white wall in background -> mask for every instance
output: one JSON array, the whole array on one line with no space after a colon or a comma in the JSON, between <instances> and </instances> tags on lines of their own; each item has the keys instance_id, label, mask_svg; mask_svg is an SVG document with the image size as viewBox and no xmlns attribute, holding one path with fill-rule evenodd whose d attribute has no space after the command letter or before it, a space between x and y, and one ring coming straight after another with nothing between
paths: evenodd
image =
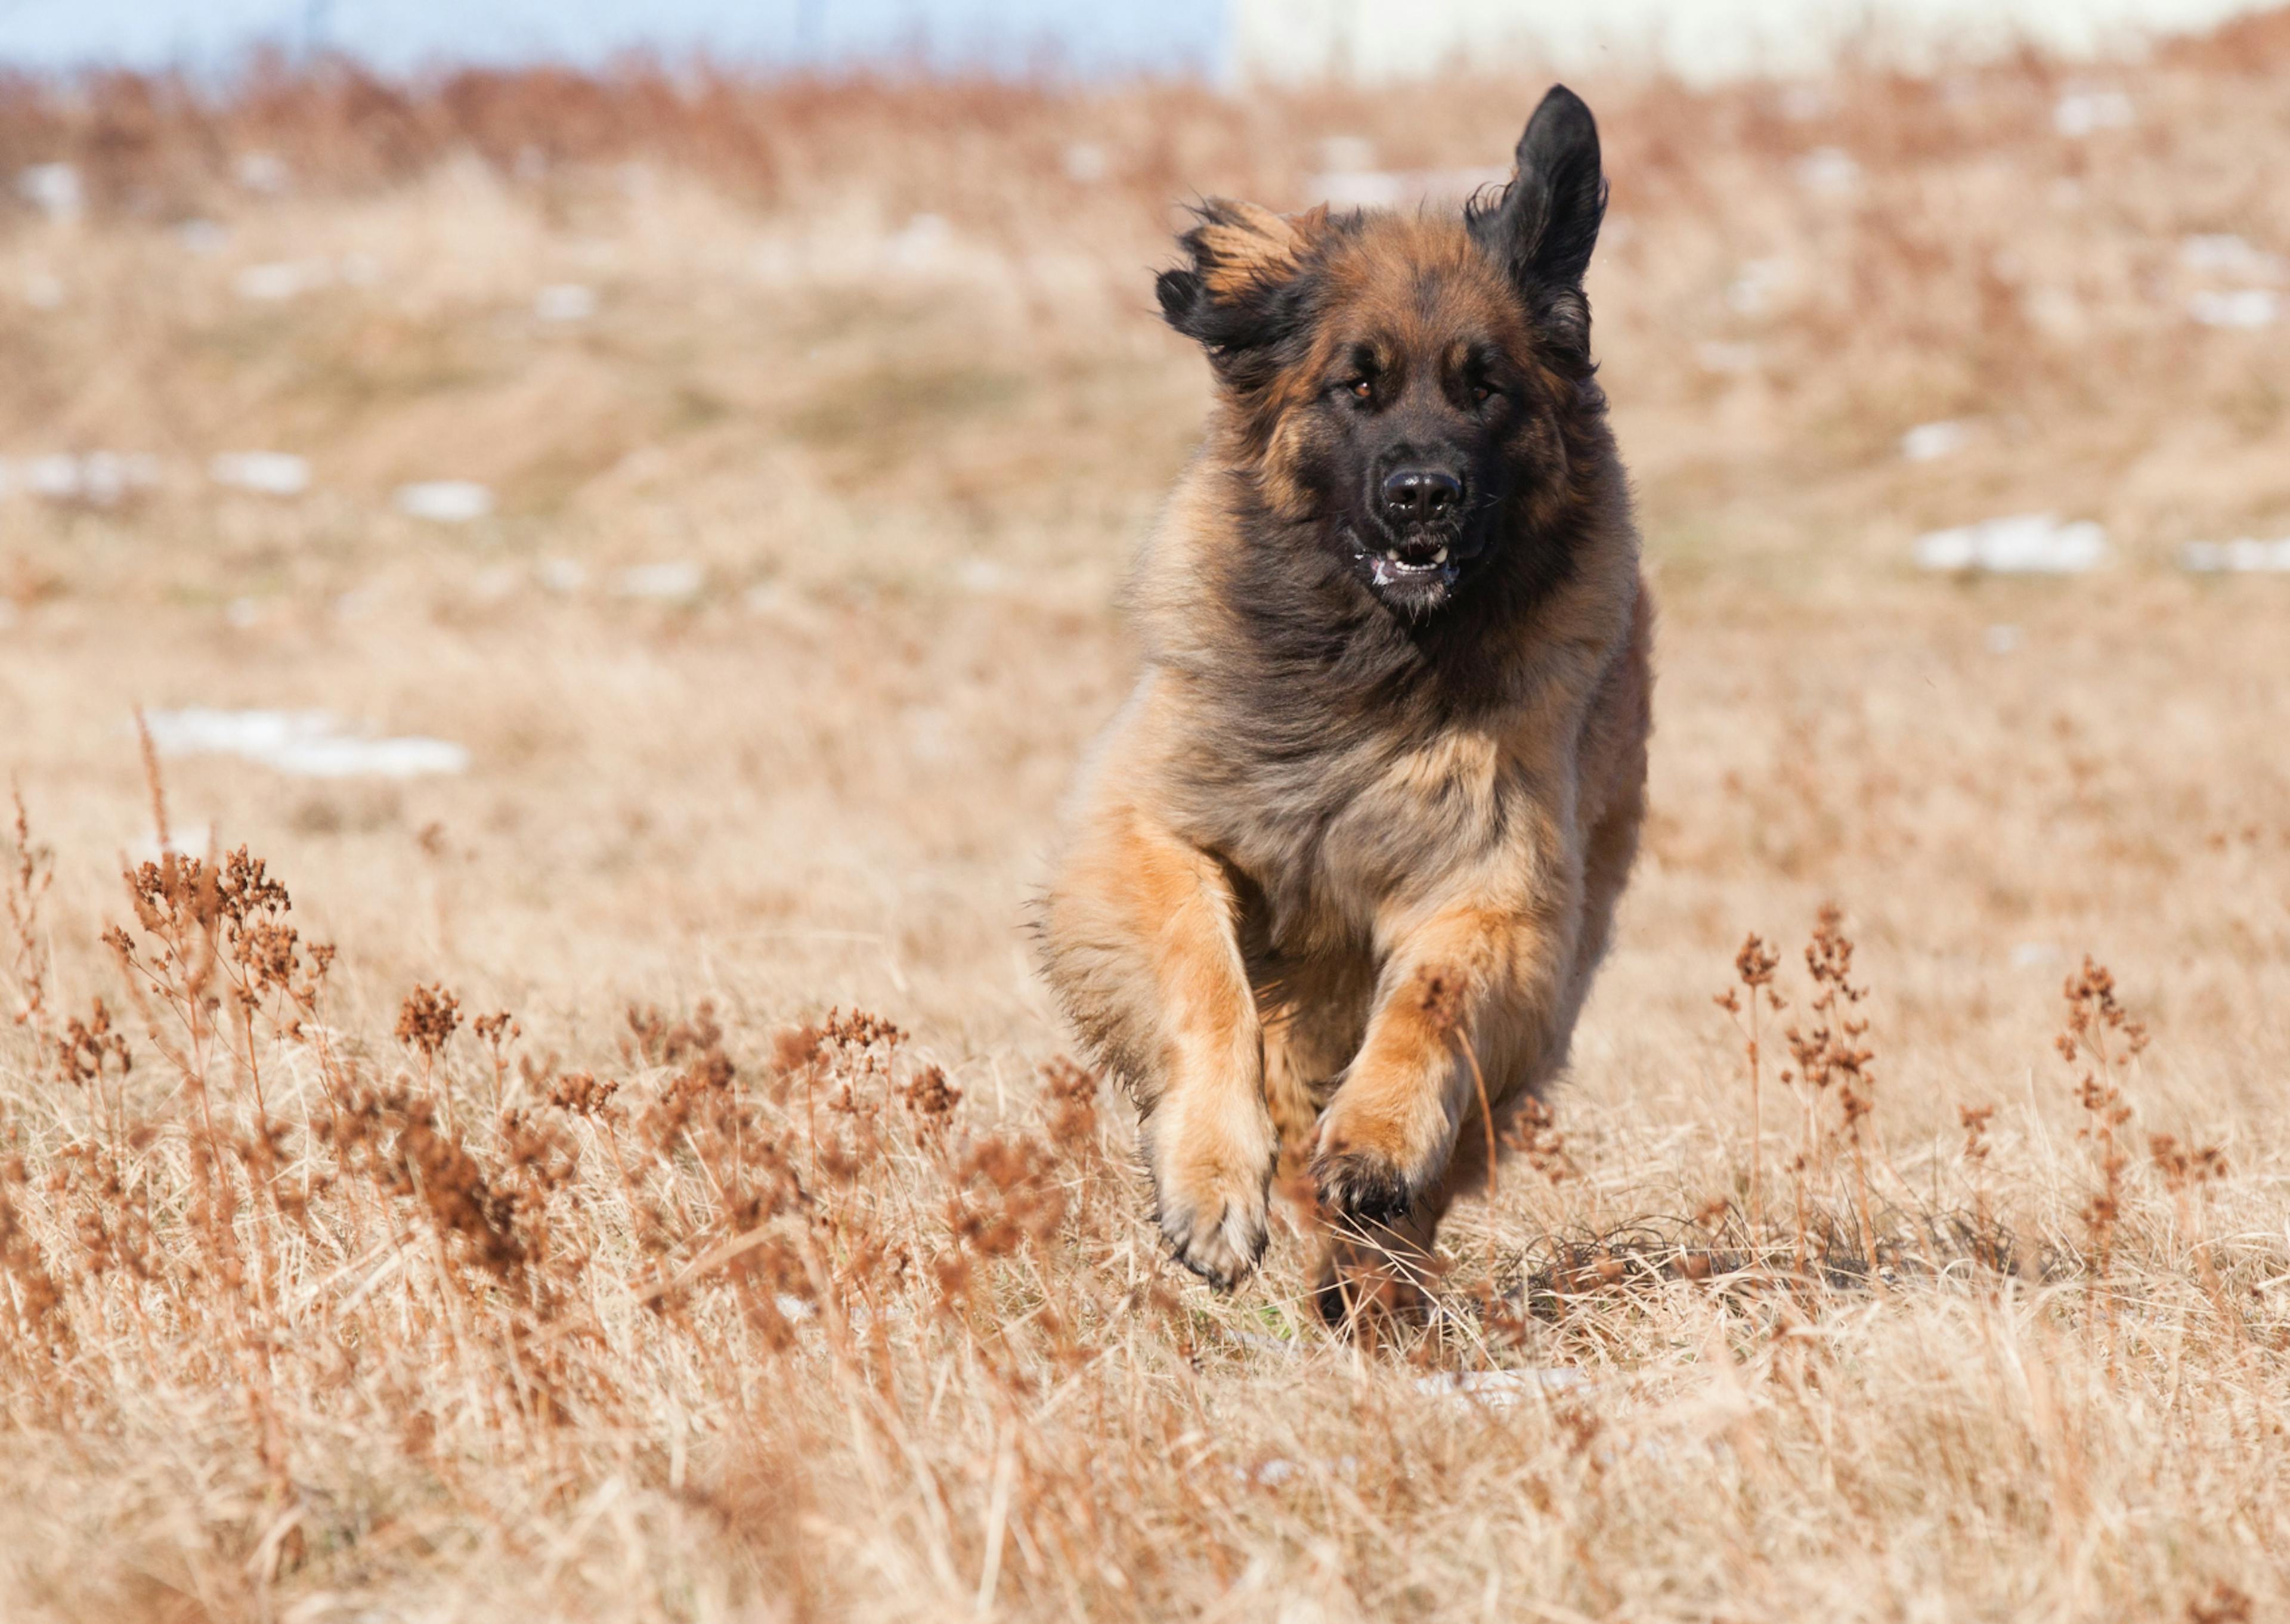
<instances>
[{"instance_id":1,"label":"white wall in background","mask_svg":"<svg viewBox=\"0 0 2290 1624\"><path fill-rule=\"evenodd\" d=\"M1231 21L1226 0L0 0L0 64L46 70L110 64L143 68L229 69L253 47L341 52L388 72L440 65L558 61L595 68L630 51L651 52L673 63L693 54L762 68L918 64L1020 75L1039 68L1085 75L1202 70L1217 62Z\"/></svg>"},{"instance_id":2,"label":"white wall in background","mask_svg":"<svg viewBox=\"0 0 2290 1624\"><path fill-rule=\"evenodd\" d=\"M2206 30L2234 16L2278 8L2283 0L1229 0L1227 68L1238 80L1295 81L1333 76L1369 80L1425 76L1458 63L1483 68L1531 64L1562 72L1660 68L1701 84L1758 74L1793 77L1823 71L1844 52L1860 48L1914 70L2001 55L2024 42L2073 59L2131 55L2158 35Z\"/></svg>"}]
</instances>

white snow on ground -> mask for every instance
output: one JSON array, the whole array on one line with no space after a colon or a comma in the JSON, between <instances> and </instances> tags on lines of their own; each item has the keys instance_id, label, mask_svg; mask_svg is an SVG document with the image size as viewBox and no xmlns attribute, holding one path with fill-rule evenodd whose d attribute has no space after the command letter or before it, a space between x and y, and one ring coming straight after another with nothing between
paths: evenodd
<instances>
[{"instance_id":1,"label":"white snow on ground","mask_svg":"<svg viewBox=\"0 0 2290 1624\"><path fill-rule=\"evenodd\" d=\"M2203 325L2232 329L2256 329L2270 325L2279 317L2280 301L2274 290L2264 288L2246 288L2234 290L2198 292L2190 300L2189 311L2193 319Z\"/></svg>"},{"instance_id":2,"label":"white snow on ground","mask_svg":"<svg viewBox=\"0 0 2290 1624\"><path fill-rule=\"evenodd\" d=\"M156 485L160 470L156 458L145 453L120 453L100 451L80 455L55 453L31 458L20 466L15 480L31 493L54 501L80 501L100 507L111 506L131 494Z\"/></svg>"},{"instance_id":3,"label":"white snow on ground","mask_svg":"<svg viewBox=\"0 0 2290 1624\"><path fill-rule=\"evenodd\" d=\"M1695 360L1703 371L1715 374L1742 374L1755 372L1761 363L1761 352L1753 342L1703 340L1695 345Z\"/></svg>"},{"instance_id":4,"label":"white snow on ground","mask_svg":"<svg viewBox=\"0 0 2290 1624\"><path fill-rule=\"evenodd\" d=\"M621 571L614 579L615 588L621 596L669 601L688 600L699 596L704 585L704 570L698 562L677 561L630 567Z\"/></svg>"},{"instance_id":5,"label":"white snow on ground","mask_svg":"<svg viewBox=\"0 0 2290 1624\"><path fill-rule=\"evenodd\" d=\"M539 578L543 587L553 593L568 594L580 590L588 582L588 569L576 560L552 556L541 559L539 567Z\"/></svg>"},{"instance_id":6,"label":"white snow on ground","mask_svg":"<svg viewBox=\"0 0 2290 1624\"><path fill-rule=\"evenodd\" d=\"M259 263L243 268L233 279L234 290L241 299L260 302L279 302L329 284L334 278L334 268L324 259Z\"/></svg>"},{"instance_id":7,"label":"white snow on ground","mask_svg":"<svg viewBox=\"0 0 2290 1624\"><path fill-rule=\"evenodd\" d=\"M1931 532L1916 540L1914 556L1919 567L1937 571L1981 571L2006 573L2080 573L2094 569L2106 560L2107 542L2104 530L2092 520L2062 524L2054 514L2038 513L1997 518L1971 525Z\"/></svg>"},{"instance_id":8,"label":"white snow on ground","mask_svg":"<svg viewBox=\"0 0 2290 1624\"><path fill-rule=\"evenodd\" d=\"M2290 536L2270 540L2246 538L2222 542L2190 542L2182 548L2181 558L2182 568L2194 572L2290 572Z\"/></svg>"},{"instance_id":9,"label":"white snow on ground","mask_svg":"<svg viewBox=\"0 0 2290 1624\"><path fill-rule=\"evenodd\" d=\"M2182 240L2180 261L2190 271L2237 278L2246 283L2276 284L2290 279L2290 265L2278 256L2257 249L2240 236L2229 233L2195 234Z\"/></svg>"},{"instance_id":10,"label":"white snow on ground","mask_svg":"<svg viewBox=\"0 0 2290 1624\"><path fill-rule=\"evenodd\" d=\"M19 172L16 187L20 196L52 220L64 220L77 218L84 204L84 191L77 171L69 164L57 162L34 164Z\"/></svg>"},{"instance_id":11,"label":"white snow on ground","mask_svg":"<svg viewBox=\"0 0 2290 1624\"><path fill-rule=\"evenodd\" d=\"M446 480L410 484L397 487L393 500L398 510L407 516L445 524L466 524L487 516L493 509L493 497L488 487L475 481Z\"/></svg>"},{"instance_id":12,"label":"white snow on ground","mask_svg":"<svg viewBox=\"0 0 2290 1624\"><path fill-rule=\"evenodd\" d=\"M2072 92L2063 96L2054 108L2054 124L2060 134L2072 138L2083 138L2101 130L2126 128L2134 123L2135 113L2131 99L2119 90L2097 89Z\"/></svg>"},{"instance_id":13,"label":"white snow on ground","mask_svg":"<svg viewBox=\"0 0 2290 1624\"><path fill-rule=\"evenodd\" d=\"M593 316L597 308L597 299L594 290L581 284L556 284L542 287L536 295L534 304L535 316L540 320L559 323L581 322Z\"/></svg>"},{"instance_id":14,"label":"white snow on ground","mask_svg":"<svg viewBox=\"0 0 2290 1624\"><path fill-rule=\"evenodd\" d=\"M1862 172L1856 159L1842 148L1829 146L1816 148L1807 154L1796 164L1796 175L1800 187L1814 195L1835 197L1849 197L1859 191Z\"/></svg>"},{"instance_id":15,"label":"white snow on ground","mask_svg":"<svg viewBox=\"0 0 2290 1624\"><path fill-rule=\"evenodd\" d=\"M147 711L144 717L155 747L164 756L223 754L240 756L290 776L328 779L367 776L397 778L461 773L468 769L470 754L460 745L428 737L364 738L345 734L338 719L323 710L186 708Z\"/></svg>"},{"instance_id":16,"label":"white snow on ground","mask_svg":"<svg viewBox=\"0 0 2290 1624\"><path fill-rule=\"evenodd\" d=\"M1559 1393L1583 1389L1589 1384L1583 1372L1574 1367L1533 1367L1525 1368L1427 1375L1417 1379L1417 1389L1429 1396L1465 1397L1496 1409L1506 1408L1531 1395Z\"/></svg>"},{"instance_id":17,"label":"white snow on ground","mask_svg":"<svg viewBox=\"0 0 2290 1624\"><path fill-rule=\"evenodd\" d=\"M1960 420L1944 420L1918 425L1904 432L1900 442L1900 454L1909 461L1929 461L1946 457L1960 450L1969 442L1971 436L1969 426Z\"/></svg>"},{"instance_id":18,"label":"white snow on ground","mask_svg":"<svg viewBox=\"0 0 2290 1624\"><path fill-rule=\"evenodd\" d=\"M290 496L304 492L310 484L309 466L305 459L290 453L258 451L220 453L208 464L211 481L225 486L268 495Z\"/></svg>"},{"instance_id":19,"label":"white snow on ground","mask_svg":"<svg viewBox=\"0 0 2290 1624\"><path fill-rule=\"evenodd\" d=\"M233 165L234 177L244 188L259 194L274 196L283 194L292 188L292 173L284 161L268 151L252 151L238 156Z\"/></svg>"},{"instance_id":20,"label":"white snow on ground","mask_svg":"<svg viewBox=\"0 0 2290 1624\"><path fill-rule=\"evenodd\" d=\"M1081 184L1093 184L1105 179L1110 169L1110 161L1106 148L1099 144L1085 141L1069 144L1063 154L1063 167L1069 180Z\"/></svg>"}]
</instances>

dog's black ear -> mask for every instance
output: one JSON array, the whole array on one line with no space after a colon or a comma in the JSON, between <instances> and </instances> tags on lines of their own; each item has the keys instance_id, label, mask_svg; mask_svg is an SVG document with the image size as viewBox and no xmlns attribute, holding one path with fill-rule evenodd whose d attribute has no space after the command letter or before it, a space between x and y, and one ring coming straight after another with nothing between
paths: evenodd
<instances>
[{"instance_id":1,"label":"dog's black ear","mask_svg":"<svg viewBox=\"0 0 2290 1624\"><path fill-rule=\"evenodd\" d=\"M1470 216L1471 228L1482 245L1501 263L1553 337L1587 355L1589 317L1581 289L1604 216L1607 196L1596 122L1587 104L1564 85L1553 85L1531 117L1516 149L1516 176L1496 204Z\"/></svg>"},{"instance_id":2,"label":"dog's black ear","mask_svg":"<svg viewBox=\"0 0 2290 1624\"><path fill-rule=\"evenodd\" d=\"M1160 272L1155 288L1165 318L1173 328L1205 345L1221 376L1236 384L1247 381L1250 356L1260 354L1294 330L1301 316L1301 278L1314 241L1326 220L1324 208L1301 216L1280 216L1254 204L1211 198L1196 210L1197 223L1178 239L1189 259L1189 267Z\"/></svg>"}]
</instances>

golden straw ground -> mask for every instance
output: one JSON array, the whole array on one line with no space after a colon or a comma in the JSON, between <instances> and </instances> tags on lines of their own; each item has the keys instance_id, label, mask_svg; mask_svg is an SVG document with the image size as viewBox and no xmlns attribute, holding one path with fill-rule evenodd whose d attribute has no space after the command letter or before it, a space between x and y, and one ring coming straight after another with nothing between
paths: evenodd
<instances>
[{"instance_id":1,"label":"golden straw ground","mask_svg":"<svg viewBox=\"0 0 2290 1624\"><path fill-rule=\"evenodd\" d=\"M1394 169L1472 164L1517 134L1517 85L1229 100L1178 90L591 90L538 81L390 105L284 87L216 115L204 148L165 101L9 100L0 167L69 156L91 176L88 218L0 221L0 291L57 276L60 305L0 298L0 745L26 809L38 911L6 935L0 1058L0 1608L11 1617L1125 1618L2264 1619L2285 1606L2286 1056L2290 1056L2290 832L2281 580L2182 576L2180 543L2290 532L2289 329L2201 326L2185 239L2227 233L2290 256L2290 203L2257 165L2286 136L2279 21L2127 76L2137 125L2071 140L2052 123L2068 74L2035 62L1933 86L1853 78L1811 119L1774 92L1595 87L1616 200L1589 288L1665 617L1646 851L1549 1121L1444 1231L1443 1321L1389 1358L1359 1359L1310 1329L1301 1242L1277 1232L1260 1282L1221 1300L1160 1258L1123 1116L1070 1068L1018 929L1071 760L1120 694L1111 587L1199 420L1197 361L1152 321L1145 268L1191 188L1303 207L1322 138L1362 133ZM295 779L228 756L163 760L170 822L192 856L249 847L293 903L207 973L216 1009L174 1015L221 895L159 876L140 924L118 871L156 855L133 707L324 708L353 730L465 744L467 774L399 780ZM2108 525L2114 563L2088 576L1952 580L1908 566L1920 531L2042 508ZM1846 1125L1836 1080L1811 1112L1786 1030L1822 1021L1802 952L1829 900L1855 948L1832 1028L1872 1108ZM26 459L106 450L157 456L158 485L110 508L30 494ZM2086 951L2149 1040L2136 1060L2055 1052ZM1753 930L1779 957L1761 1025L1759 1161L1743 1032L1716 1005ZM312 492L284 500L212 487L211 455L270 447L310 457ZM497 516L456 529L396 513L398 484L486 480ZM331 280L281 302L238 294L248 267L324 260ZM283 198L235 190L228 156L260 146L298 166ZM697 564L689 601L627 595L622 569ZM1938 419L1970 425L1952 457L1906 462L1898 436ZM1856 192L1806 186L1801 160L1830 146L1854 158ZM541 319L537 291L577 282L597 294L585 323ZM190 963L131 973L102 939L116 924L145 967L172 932ZM1067 172L1075 141L1109 155L1102 182ZM202 255L174 228L196 216L231 233ZM306 1015L315 942L338 948Z\"/></svg>"}]
</instances>

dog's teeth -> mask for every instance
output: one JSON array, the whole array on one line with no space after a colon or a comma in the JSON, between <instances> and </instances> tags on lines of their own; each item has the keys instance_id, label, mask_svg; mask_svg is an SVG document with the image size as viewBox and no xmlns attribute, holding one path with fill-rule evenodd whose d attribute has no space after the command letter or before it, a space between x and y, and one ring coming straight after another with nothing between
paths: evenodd
<instances>
[{"instance_id":1,"label":"dog's teeth","mask_svg":"<svg viewBox=\"0 0 2290 1624\"><path fill-rule=\"evenodd\" d=\"M1397 549L1388 549L1385 557L1393 564L1397 564L1402 561Z\"/></svg>"},{"instance_id":2,"label":"dog's teeth","mask_svg":"<svg viewBox=\"0 0 2290 1624\"><path fill-rule=\"evenodd\" d=\"M1433 557L1432 561L1433 564L1444 564L1448 559L1448 549L1443 546L1437 549Z\"/></svg>"}]
</instances>

